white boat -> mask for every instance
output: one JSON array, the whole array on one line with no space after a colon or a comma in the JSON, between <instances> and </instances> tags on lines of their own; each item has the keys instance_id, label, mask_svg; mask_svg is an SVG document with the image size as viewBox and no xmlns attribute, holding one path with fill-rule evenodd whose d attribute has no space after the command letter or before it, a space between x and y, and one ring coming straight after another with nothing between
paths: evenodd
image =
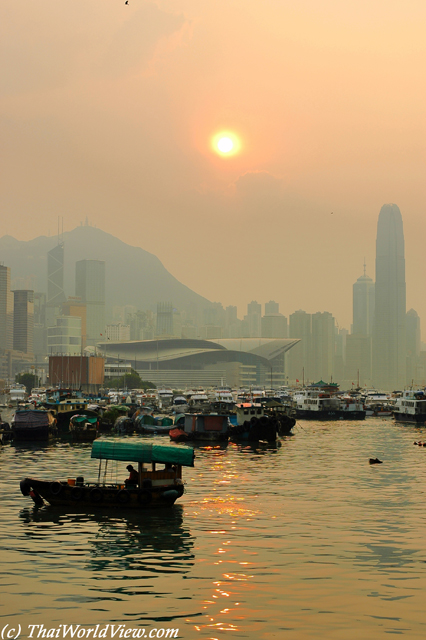
<instances>
[{"instance_id":1,"label":"white boat","mask_svg":"<svg viewBox=\"0 0 426 640\"><path fill-rule=\"evenodd\" d=\"M335 394L312 388L308 388L297 392L293 397L294 404L294 408L296 412L296 417L301 419L332 420L364 420L366 414L364 408L363 403L354 398L343 401Z\"/></svg>"},{"instance_id":2,"label":"white boat","mask_svg":"<svg viewBox=\"0 0 426 640\"><path fill-rule=\"evenodd\" d=\"M396 398L393 413L396 422L403 422L426 423L426 398L425 391L415 391L411 389L403 392L403 396Z\"/></svg>"}]
</instances>

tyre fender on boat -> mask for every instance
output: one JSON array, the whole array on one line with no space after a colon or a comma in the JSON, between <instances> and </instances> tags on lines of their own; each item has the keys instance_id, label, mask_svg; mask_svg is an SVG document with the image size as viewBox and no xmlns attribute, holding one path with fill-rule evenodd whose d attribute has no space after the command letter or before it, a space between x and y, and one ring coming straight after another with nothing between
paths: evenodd
<instances>
[{"instance_id":1,"label":"tyre fender on boat","mask_svg":"<svg viewBox=\"0 0 426 640\"><path fill-rule=\"evenodd\" d=\"M71 490L71 499L76 501L80 501L84 496L84 490L82 487L74 486Z\"/></svg>"},{"instance_id":2,"label":"tyre fender on boat","mask_svg":"<svg viewBox=\"0 0 426 640\"><path fill-rule=\"evenodd\" d=\"M102 502L103 498L104 497L103 492L99 487L94 487L90 492L89 497L91 502L98 503Z\"/></svg>"},{"instance_id":3,"label":"tyre fender on boat","mask_svg":"<svg viewBox=\"0 0 426 640\"><path fill-rule=\"evenodd\" d=\"M146 489L142 489L138 494L138 502L142 504L147 504L151 503L152 499L152 493Z\"/></svg>"},{"instance_id":4,"label":"tyre fender on boat","mask_svg":"<svg viewBox=\"0 0 426 640\"><path fill-rule=\"evenodd\" d=\"M125 489L121 489L118 493L116 497L117 501L121 504L124 505L129 503L130 501L131 496L129 491Z\"/></svg>"},{"instance_id":5,"label":"tyre fender on boat","mask_svg":"<svg viewBox=\"0 0 426 640\"><path fill-rule=\"evenodd\" d=\"M51 483L50 488L52 495L57 496L62 492L63 488L62 484L60 482L56 481L55 481Z\"/></svg>"}]
</instances>

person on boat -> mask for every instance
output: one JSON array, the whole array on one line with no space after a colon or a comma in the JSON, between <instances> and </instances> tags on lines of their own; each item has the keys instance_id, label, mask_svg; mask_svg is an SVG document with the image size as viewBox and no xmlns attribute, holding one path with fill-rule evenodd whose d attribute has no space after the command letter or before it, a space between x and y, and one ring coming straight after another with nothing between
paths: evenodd
<instances>
[{"instance_id":1,"label":"person on boat","mask_svg":"<svg viewBox=\"0 0 426 640\"><path fill-rule=\"evenodd\" d=\"M125 484L126 486L131 485L138 485L139 481L139 475L132 465L129 465L126 467L129 472L129 477L125 480Z\"/></svg>"}]
</instances>

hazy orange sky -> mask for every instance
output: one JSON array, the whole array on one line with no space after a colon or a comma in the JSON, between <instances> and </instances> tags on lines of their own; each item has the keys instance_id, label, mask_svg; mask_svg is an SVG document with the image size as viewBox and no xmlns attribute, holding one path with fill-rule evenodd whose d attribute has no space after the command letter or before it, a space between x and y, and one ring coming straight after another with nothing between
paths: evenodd
<instances>
[{"instance_id":1,"label":"hazy orange sky","mask_svg":"<svg viewBox=\"0 0 426 640\"><path fill-rule=\"evenodd\" d=\"M352 309L352 284L362 273L365 256L368 274L374 278L375 241L378 215L382 204L393 201L402 209L406 254L407 307L418 310L426 337L425 107L426 7L424 0L359 0L354 4L335 0L176 0L170 1L116 0L13 0L0 8L1 68L1 232L23 240L56 233L58 216L64 216L64 230L71 230L88 216L92 224L155 254L179 280L213 301L237 305L241 318L249 301L277 300L286 316L298 309L333 312L340 326L350 327ZM220 158L211 150L211 136L222 130L232 131L241 141L240 153Z\"/></svg>"}]
</instances>

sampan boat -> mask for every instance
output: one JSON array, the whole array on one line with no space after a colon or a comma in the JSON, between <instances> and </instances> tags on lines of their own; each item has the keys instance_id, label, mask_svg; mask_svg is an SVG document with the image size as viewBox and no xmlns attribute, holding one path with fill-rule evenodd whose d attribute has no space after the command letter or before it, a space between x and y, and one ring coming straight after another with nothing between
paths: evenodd
<instances>
[{"instance_id":1,"label":"sampan boat","mask_svg":"<svg viewBox=\"0 0 426 640\"><path fill-rule=\"evenodd\" d=\"M194 448L185 446L152 444L147 442L97 439L93 443L91 457L99 460L99 469L97 482L85 482L83 477L65 480L40 480L33 478L26 478L21 481L20 486L23 495L31 497L37 506L43 506L45 501L55 506L66 506L75 509L99 507L106 508L123 508L142 509L156 507L172 506L184 493L184 485L182 479L182 466L194 466ZM107 482L108 461L118 461L138 463L138 482L134 484L112 482ZM158 469L157 465L165 465L163 469Z\"/></svg>"}]
</instances>

